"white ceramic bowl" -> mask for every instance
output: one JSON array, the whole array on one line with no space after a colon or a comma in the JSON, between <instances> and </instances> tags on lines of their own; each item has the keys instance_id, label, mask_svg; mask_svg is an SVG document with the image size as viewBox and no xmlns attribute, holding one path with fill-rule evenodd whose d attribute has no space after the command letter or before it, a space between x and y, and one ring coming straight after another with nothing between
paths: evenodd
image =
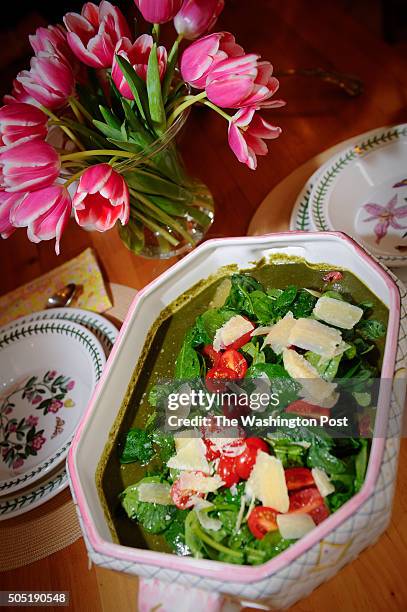
<instances>
[{"instance_id":1,"label":"white ceramic bowl","mask_svg":"<svg viewBox=\"0 0 407 612\"><path fill-rule=\"evenodd\" d=\"M262 258L279 253L301 257L311 263L324 263L348 269L361 279L389 307L389 322L381 377L392 379L397 369L402 375L407 349L405 311L402 317L403 332L400 336L400 293L390 275L352 240L343 234L290 232L265 236L212 240L203 244L138 293L131 306L98 387L72 443L68 459L68 468L73 493L89 553L93 562L104 567L180 585L233 595L242 599L263 602L270 607L286 607L303 597L334 574L368 545L375 541L387 526L390 517L399 442L400 420L404 398L382 397L378 411L381 431L388 429L390 437L374 439L365 483L361 491L313 531L275 558L262 565L254 567L233 565L207 560L201 560L123 546L113 542L95 484L95 472L149 330L163 308L197 282L216 272L223 265L234 264L246 269Z\"/></svg>"}]
</instances>

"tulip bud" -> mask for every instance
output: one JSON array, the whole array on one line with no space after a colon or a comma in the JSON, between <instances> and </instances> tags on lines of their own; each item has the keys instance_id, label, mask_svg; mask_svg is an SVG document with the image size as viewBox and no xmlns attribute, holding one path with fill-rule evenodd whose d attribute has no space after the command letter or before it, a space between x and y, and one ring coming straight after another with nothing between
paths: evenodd
<instances>
[{"instance_id":1,"label":"tulip bud","mask_svg":"<svg viewBox=\"0 0 407 612\"><path fill-rule=\"evenodd\" d=\"M189 40L193 40L201 36L212 28L224 7L224 0L184 0L181 10L177 14L174 19L174 25L178 34Z\"/></svg>"},{"instance_id":2,"label":"tulip bud","mask_svg":"<svg viewBox=\"0 0 407 612\"><path fill-rule=\"evenodd\" d=\"M77 223L84 228L102 232L112 228L119 218L123 226L128 222L130 210L128 186L122 176L118 173L107 163L102 163L90 167L83 172L73 199L74 212Z\"/></svg>"},{"instance_id":3,"label":"tulip bud","mask_svg":"<svg viewBox=\"0 0 407 612\"><path fill-rule=\"evenodd\" d=\"M74 75L71 67L57 55L52 55L46 52L40 52L37 56L31 59L31 67L29 71L25 70L21 71L17 76L17 80L26 92L40 104L50 109L55 109L65 105L72 94L74 89L75 83Z\"/></svg>"},{"instance_id":4,"label":"tulip bud","mask_svg":"<svg viewBox=\"0 0 407 612\"><path fill-rule=\"evenodd\" d=\"M180 10L183 0L135 0L135 3L146 21L157 24L167 22L174 18L178 11Z\"/></svg>"}]
</instances>

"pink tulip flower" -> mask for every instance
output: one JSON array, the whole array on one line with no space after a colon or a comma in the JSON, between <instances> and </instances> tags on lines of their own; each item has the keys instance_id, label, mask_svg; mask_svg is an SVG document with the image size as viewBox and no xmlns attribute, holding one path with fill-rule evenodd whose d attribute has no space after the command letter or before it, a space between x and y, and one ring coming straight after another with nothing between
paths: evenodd
<instances>
[{"instance_id":1,"label":"pink tulip flower","mask_svg":"<svg viewBox=\"0 0 407 612\"><path fill-rule=\"evenodd\" d=\"M184 0L181 10L177 14L174 19L174 25L178 34L189 40L193 40L201 36L206 32L211 30L224 7L224 0Z\"/></svg>"},{"instance_id":2,"label":"pink tulip flower","mask_svg":"<svg viewBox=\"0 0 407 612\"><path fill-rule=\"evenodd\" d=\"M58 256L60 251L60 241L62 233L68 222L71 214L72 206L70 195L64 186L55 184L51 186L28 193L23 199L15 204L11 211L10 216L11 223L16 227L27 227L27 234L29 239L33 242L37 243L44 240L56 239L55 250Z\"/></svg>"},{"instance_id":3,"label":"pink tulip flower","mask_svg":"<svg viewBox=\"0 0 407 612\"><path fill-rule=\"evenodd\" d=\"M123 177L119 174L106 162L89 167L81 176L73 201L75 217L79 225L90 230L96 230L102 232L112 228L119 218L123 226L128 222L130 212L129 195L128 187Z\"/></svg>"},{"instance_id":4,"label":"pink tulip flower","mask_svg":"<svg viewBox=\"0 0 407 612\"><path fill-rule=\"evenodd\" d=\"M21 142L26 142L38 138L44 139L47 134L47 124L48 118L46 114L34 106L26 103L17 102L13 102L0 108L0 136L4 145L9 145Z\"/></svg>"},{"instance_id":5,"label":"pink tulip flower","mask_svg":"<svg viewBox=\"0 0 407 612\"><path fill-rule=\"evenodd\" d=\"M25 196L25 193L17 193L13 194L0 190L0 233L1 237L5 239L9 237L16 229L12 223L10 219L10 214L15 205L19 203Z\"/></svg>"},{"instance_id":6,"label":"pink tulip flower","mask_svg":"<svg viewBox=\"0 0 407 612\"><path fill-rule=\"evenodd\" d=\"M137 38L134 44L127 38L122 38L118 43L115 50L115 54L125 58L129 61L138 75L144 80L146 80L148 61L153 43L153 39L150 35L144 34ZM113 62L112 71L112 79L122 95L126 98L132 100L134 97L115 58ZM167 52L165 47L159 46L157 49L157 56L159 69L160 79L162 79L165 73L167 62Z\"/></svg>"},{"instance_id":7,"label":"pink tulip flower","mask_svg":"<svg viewBox=\"0 0 407 612\"><path fill-rule=\"evenodd\" d=\"M190 45L184 52L181 58L180 68L183 79L196 89L205 89L207 78L211 71L221 62L230 58L238 57L243 55L244 51L242 47L236 44L234 36L227 32L220 32L211 34L199 39Z\"/></svg>"},{"instance_id":8,"label":"pink tulip flower","mask_svg":"<svg viewBox=\"0 0 407 612\"><path fill-rule=\"evenodd\" d=\"M146 21L155 24L164 23L173 19L180 9L182 4L183 0L135 0L135 3Z\"/></svg>"},{"instance_id":9,"label":"pink tulip flower","mask_svg":"<svg viewBox=\"0 0 407 612\"><path fill-rule=\"evenodd\" d=\"M219 106L229 108L237 108L257 106L267 106L268 101L278 89L279 83L277 79L271 76L273 68L269 62L259 60L259 56L251 53L237 58L231 58L217 64L208 76L206 84L206 91L209 100Z\"/></svg>"},{"instance_id":10,"label":"pink tulip flower","mask_svg":"<svg viewBox=\"0 0 407 612\"><path fill-rule=\"evenodd\" d=\"M106 0L102 0L99 6L89 2L84 5L81 14L73 13L67 13L64 18L64 22L68 31L67 38L69 44L76 57L88 66L95 68L111 68L116 44L122 37L130 37L130 31L127 23L121 11Z\"/></svg>"},{"instance_id":11,"label":"pink tulip flower","mask_svg":"<svg viewBox=\"0 0 407 612\"><path fill-rule=\"evenodd\" d=\"M13 85L11 94L6 94L3 99L4 103L7 104L14 102L23 102L34 105L39 105L39 103L28 93L17 79L13 79Z\"/></svg>"},{"instance_id":12,"label":"pink tulip flower","mask_svg":"<svg viewBox=\"0 0 407 612\"><path fill-rule=\"evenodd\" d=\"M239 161L245 164L251 169L256 169L257 165L257 160L256 155L266 155L268 151L267 145L262 139L276 139L281 133L281 128L271 125L258 115L255 108L242 108L234 115L233 120L229 123L228 136L229 145Z\"/></svg>"},{"instance_id":13,"label":"pink tulip flower","mask_svg":"<svg viewBox=\"0 0 407 612\"><path fill-rule=\"evenodd\" d=\"M1 187L10 192L18 192L41 188L49 185L55 181L59 174L60 168L60 161L59 156L53 147L47 143L38 139L16 144L4 149L0 154L0 177Z\"/></svg>"},{"instance_id":14,"label":"pink tulip flower","mask_svg":"<svg viewBox=\"0 0 407 612\"><path fill-rule=\"evenodd\" d=\"M42 27L37 28L35 34L29 36L30 43L36 55L43 52L58 56L65 61L72 62L74 56L70 47L67 41L67 35L63 26L56 25L51 25L46 28Z\"/></svg>"},{"instance_id":15,"label":"pink tulip flower","mask_svg":"<svg viewBox=\"0 0 407 612\"><path fill-rule=\"evenodd\" d=\"M68 99L73 94L75 83L74 75L71 66L69 65L57 55L53 55L46 52L40 52L37 56L32 58L30 71L24 70L17 75L17 80L28 94L34 98L39 104L51 109L56 109L66 104Z\"/></svg>"}]
</instances>

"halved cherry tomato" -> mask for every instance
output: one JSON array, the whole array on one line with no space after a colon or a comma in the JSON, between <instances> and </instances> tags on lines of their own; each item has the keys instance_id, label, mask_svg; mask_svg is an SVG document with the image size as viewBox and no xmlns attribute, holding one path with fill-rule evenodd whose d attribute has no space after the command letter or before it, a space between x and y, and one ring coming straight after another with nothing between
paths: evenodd
<instances>
[{"instance_id":1,"label":"halved cherry tomato","mask_svg":"<svg viewBox=\"0 0 407 612\"><path fill-rule=\"evenodd\" d=\"M182 510L194 506L196 497L204 498L204 493L199 493L195 491L185 489L181 489L179 478L173 484L170 491L170 495L173 501L177 508Z\"/></svg>"},{"instance_id":2,"label":"halved cherry tomato","mask_svg":"<svg viewBox=\"0 0 407 612\"><path fill-rule=\"evenodd\" d=\"M245 439L245 443L246 447L243 453L236 458L237 461L236 470L241 479L247 480L249 477L256 460L258 451L261 450L264 452L269 453L269 447L267 443L260 438L254 437Z\"/></svg>"},{"instance_id":3,"label":"halved cherry tomato","mask_svg":"<svg viewBox=\"0 0 407 612\"><path fill-rule=\"evenodd\" d=\"M225 486L229 488L234 485L238 483L240 479L236 471L236 457L221 456L217 468L217 473L225 484Z\"/></svg>"},{"instance_id":4,"label":"halved cherry tomato","mask_svg":"<svg viewBox=\"0 0 407 612\"><path fill-rule=\"evenodd\" d=\"M287 487L289 491L300 489L311 486L315 485L314 479L313 479L311 471L307 468L299 467L292 468L285 469L285 475Z\"/></svg>"},{"instance_id":5,"label":"halved cherry tomato","mask_svg":"<svg viewBox=\"0 0 407 612\"><path fill-rule=\"evenodd\" d=\"M264 506L256 506L251 512L248 518L247 524L252 534L258 539L262 539L268 532L278 530L276 519L278 513L273 508Z\"/></svg>"},{"instance_id":6,"label":"halved cherry tomato","mask_svg":"<svg viewBox=\"0 0 407 612\"><path fill-rule=\"evenodd\" d=\"M221 356L218 363L218 367L224 367L234 371L237 375L239 379L243 378L247 370L248 366L246 361L244 357L237 350L233 349L227 349Z\"/></svg>"},{"instance_id":7,"label":"halved cherry tomato","mask_svg":"<svg viewBox=\"0 0 407 612\"><path fill-rule=\"evenodd\" d=\"M325 504L324 500L316 487L310 487L308 488L299 490L290 494L290 500L289 513L309 513L316 523L317 524L329 516L329 511Z\"/></svg>"},{"instance_id":8,"label":"halved cherry tomato","mask_svg":"<svg viewBox=\"0 0 407 612\"><path fill-rule=\"evenodd\" d=\"M329 271L322 277L324 281L329 283L342 280L343 276L342 272L338 271Z\"/></svg>"},{"instance_id":9,"label":"halved cherry tomato","mask_svg":"<svg viewBox=\"0 0 407 612\"><path fill-rule=\"evenodd\" d=\"M212 461L220 457L221 453L220 452L215 446L211 440L210 438L204 438L203 440L206 447L206 458L208 461Z\"/></svg>"},{"instance_id":10,"label":"halved cherry tomato","mask_svg":"<svg viewBox=\"0 0 407 612\"><path fill-rule=\"evenodd\" d=\"M202 348L202 353L208 360L212 366L218 365L217 364L217 363L221 355L221 353L215 350L212 345L205 345L203 349Z\"/></svg>"},{"instance_id":11,"label":"halved cherry tomato","mask_svg":"<svg viewBox=\"0 0 407 612\"><path fill-rule=\"evenodd\" d=\"M216 393L217 391L221 392L226 390L226 385L225 381L236 380L238 376L235 371L226 367L222 367L218 365L219 366L215 366L208 371L206 377L206 385L209 391Z\"/></svg>"},{"instance_id":12,"label":"halved cherry tomato","mask_svg":"<svg viewBox=\"0 0 407 612\"><path fill-rule=\"evenodd\" d=\"M330 416L330 409L312 404L304 400L296 400L290 404L285 408L285 412L290 413L305 415L317 418L321 416Z\"/></svg>"}]
</instances>

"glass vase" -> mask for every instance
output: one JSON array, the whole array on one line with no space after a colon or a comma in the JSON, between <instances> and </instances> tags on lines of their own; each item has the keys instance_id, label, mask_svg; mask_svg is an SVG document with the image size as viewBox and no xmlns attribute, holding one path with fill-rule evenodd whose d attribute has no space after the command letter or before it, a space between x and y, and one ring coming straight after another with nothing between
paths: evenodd
<instances>
[{"instance_id":1,"label":"glass vase","mask_svg":"<svg viewBox=\"0 0 407 612\"><path fill-rule=\"evenodd\" d=\"M126 180L130 193L130 218L128 224L119 228L120 237L126 246L135 254L149 258L164 259L183 254L190 250L202 240L213 222L214 214L214 205L212 196L207 186L187 173L177 146L178 136L190 113L186 110L161 137L120 165L120 170Z\"/></svg>"}]
</instances>

